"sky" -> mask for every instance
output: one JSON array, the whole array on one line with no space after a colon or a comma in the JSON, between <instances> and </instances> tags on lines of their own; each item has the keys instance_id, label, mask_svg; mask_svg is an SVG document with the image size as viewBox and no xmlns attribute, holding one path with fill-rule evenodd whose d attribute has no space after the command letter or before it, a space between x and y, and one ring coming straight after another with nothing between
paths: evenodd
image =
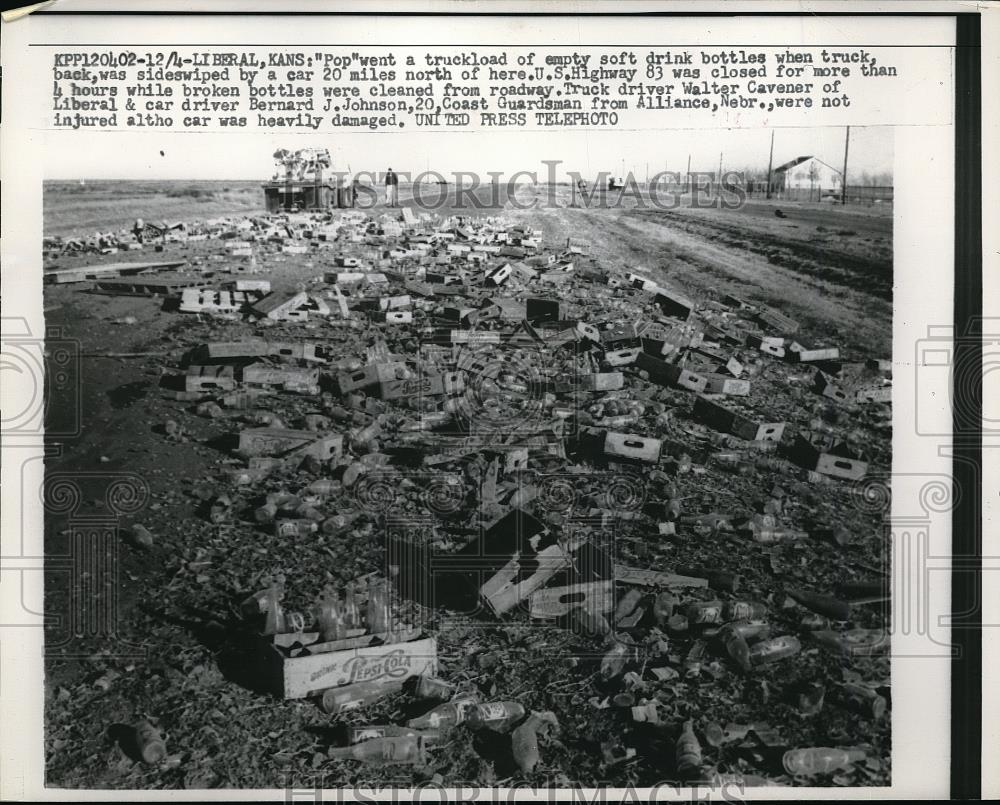
<instances>
[{"instance_id":1,"label":"sky","mask_svg":"<svg viewBox=\"0 0 1000 805\"><path fill-rule=\"evenodd\" d=\"M167 180L268 180L274 172L273 152L278 149L326 148L331 152L334 170L354 173L361 171L383 172L387 167L414 175L431 169L449 178L457 171L471 171L483 176L490 171L501 171L505 179L518 171L536 172L542 182L547 174L546 160L560 160L556 180L564 181L569 170L591 179L601 171L624 176L630 171L639 182L661 170L686 172L689 155L692 171L717 172L721 153L723 170L767 170L772 130L774 134L774 166L800 156L815 156L839 170L844 162L844 127L817 128L731 129L641 131L552 129L537 131L430 131L290 134L278 135L257 132L193 133L146 131L45 131L45 178L51 180L108 179ZM851 127L848 170L849 183L860 182L860 172L893 172L893 127Z\"/></svg>"}]
</instances>

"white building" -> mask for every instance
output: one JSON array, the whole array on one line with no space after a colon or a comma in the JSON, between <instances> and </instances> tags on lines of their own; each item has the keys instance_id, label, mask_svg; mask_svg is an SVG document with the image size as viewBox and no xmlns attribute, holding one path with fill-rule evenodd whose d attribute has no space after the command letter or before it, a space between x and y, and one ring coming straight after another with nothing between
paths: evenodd
<instances>
[{"instance_id":1,"label":"white building","mask_svg":"<svg viewBox=\"0 0 1000 805\"><path fill-rule=\"evenodd\" d=\"M800 156L774 169L772 182L774 191L808 191L816 194L817 198L830 193L841 193L842 173L814 156Z\"/></svg>"}]
</instances>

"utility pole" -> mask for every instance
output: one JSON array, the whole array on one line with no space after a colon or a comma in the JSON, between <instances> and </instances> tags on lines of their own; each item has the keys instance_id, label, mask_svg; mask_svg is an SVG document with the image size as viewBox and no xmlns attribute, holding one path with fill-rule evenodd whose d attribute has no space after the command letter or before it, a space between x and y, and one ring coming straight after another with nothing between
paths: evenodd
<instances>
[{"instance_id":1,"label":"utility pole","mask_svg":"<svg viewBox=\"0 0 1000 805\"><path fill-rule=\"evenodd\" d=\"M771 187L771 183L773 159L774 131L772 131L769 160L767 179L766 198L770 200L772 196Z\"/></svg>"},{"instance_id":2,"label":"utility pole","mask_svg":"<svg viewBox=\"0 0 1000 805\"><path fill-rule=\"evenodd\" d=\"M691 156L689 152L687 164L686 182L687 186L687 192L691 193L691 173L690 169L691 163Z\"/></svg>"},{"instance_id":3,"label":"utility pole","mask_svg":"<svg viewBox=\"0 0 1000 805\"><path fill-rule=\"evenodd\" d=\"M844 160L842 176L842 193L841 204L846 205L847 187L847 172L850 126L846 126L846 130L845 143Z\"/></svg>"},{"instance_id":4,"label":"utility pole","mask_svg":"<svg viewBox=\"0 0 1000 805\"><path fill-rule=\"evenodd\" d=\"M723 153L720 151L719 166L717 177L718 194L721 195L722 183L722 171Z\"/></svg>"}]
</instances>

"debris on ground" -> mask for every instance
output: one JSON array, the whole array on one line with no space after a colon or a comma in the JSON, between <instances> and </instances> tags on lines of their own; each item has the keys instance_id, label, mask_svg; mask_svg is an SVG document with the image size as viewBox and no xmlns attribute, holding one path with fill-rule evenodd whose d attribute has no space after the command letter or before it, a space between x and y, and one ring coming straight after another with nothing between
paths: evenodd
<instances>
[{"instance_id":1,"label":"debris on ground","mask_svg":"<svg viewBox=\"0 0 1000 805\"><path fill-rule=\"evenodd\" d=\"M889 468L891 365L819 339L779 310L728 296L695 300L650 274L604 269L582 239L546 245L540 232L500 217L440 217L408 211L406 218L342 211L223 219L46 243L60 259L205 241L216 246L178 262L59 268L51 282L92 282L96 293L161 296L164 314L177 317L164 358L153 358L152 429L161 449L213 456L205 476L178 478L167 504L187 507L172 528L131 527L131 543L161 557L173 579L159 594L165 617L183 621L196 611L219 668L158 665L124 678L139 710L156 708L186 759L161 785L172 788L206 770L213 785L240 784L228 720L256 713L252 755L292 780L336 769L347 783L367 764L398 764L406 780L607 780L633 784L730 779L770 784L865 783L888 779L887 582L871 573L886 561L887 544L865 480ZM315 277L292 288L275 281L287 259L315 261ZM147 765L167 756L159 731L143 721L136 737ZM216 697L182 705L181 692L214 673ZM235 278L265 272L268 280Z\"/></svg>"}]
</instances>

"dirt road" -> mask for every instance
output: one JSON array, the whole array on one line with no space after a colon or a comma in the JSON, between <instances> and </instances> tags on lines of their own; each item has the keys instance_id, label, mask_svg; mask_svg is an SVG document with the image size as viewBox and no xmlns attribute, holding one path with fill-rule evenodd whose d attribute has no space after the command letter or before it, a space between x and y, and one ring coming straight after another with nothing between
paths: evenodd
<instances>
[{"instance_id":1,"label":"dirt road","mask_svg":"<svg viewBox=\"0 0 1000 805\"><path fill-rule=\"evenodd\" d=\"M883 215L863 227L856 222L867 218L863 213L832 211L820 218L821 210L780 206L787 218L766 215L759 203L754 210L638 209L612 209L572 207L568 188L556 196L556 205L542 204L543 191L524 187L517 202L527 206L533 197L539 200L539 209L514 211L515 217L544 230L546 241L564 240L570 236L590 242L592 251L605 265L652 271L660 279L696 296L712 298L731 293L749 301L775 304L800 321L809 338L839 343L862 355L887 356L891 350L892 281L891 234Z\"/></svg>"}]
</instances>

